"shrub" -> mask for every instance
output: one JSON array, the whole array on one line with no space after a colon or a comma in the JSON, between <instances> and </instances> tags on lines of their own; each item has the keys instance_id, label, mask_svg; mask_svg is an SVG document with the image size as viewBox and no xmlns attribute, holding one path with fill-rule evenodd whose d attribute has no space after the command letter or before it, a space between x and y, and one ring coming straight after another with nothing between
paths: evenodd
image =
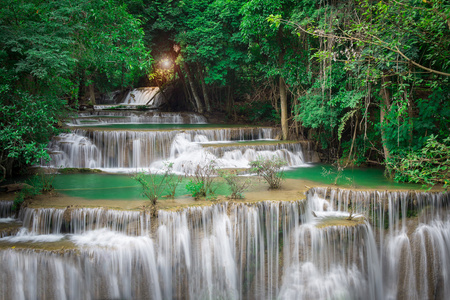
<instances>
[{"instance_id":1,"label":"shrub","mask_svg":"<svg viewBox=\"0 0 450 300\"><path fill-rule=\"evenodd\" d=\"M196 200L203 196L206 196L206 193L204 189L204 183L203 181L195 182L192 180L191 180L186 184L186 188Z\"/></svg>"},{"instance_id":2,"label":"shrub","mask_svg":"<svg viewBox=\"0 0 450 300\"><path fill-rule=\"evenodd\" d=\"M172 199L175 198L176 189L183 178L183 176L174 174L173 171L173 163L166 163L165 166L166 169L165 174L166 174L167 190L168 192L167 197Z\"/></svg>"},{"instance_id":3,"label":"shrub","mask_svg":"<svg viewBox=\"0 0 450 300\"><path fill-rule=\"evenodd\" d=\"M49 171L41 170L37 173L37 174L40 188L43 193L54 191L53 182L56 175L56 171L48 170Z\"/></svg>"},{"instance_id":4,"label":"shrub","mask_svg":"<svg viewBox=\"0 0 450 300\"><path fill-rule=\"evenodd\" d=\"M285 160L278 157L268 158L264 158L260 156L255 160L250 162L251 172L257 173L257 175L263 177L269 185L269 189L277 189L281 187L281 182L283 178L283 172L282 167L287 166L287 162Z\"/></svg>"},{"instance_id":5,"label":"shrub","mask_svg":"<svg viewBox=\"0 0 450 300\"><path fill-rule=\"evenodd\" d=\"M216 187L213 186L213 182L214 178L217 174L217 167L216 162L212 161L208 164L203 166L197 165L192 176L190 181L186 186L186 188L196 200L202 197L209 197L214 195ZM190 174L186 174L187 177Z\"/></svg>"},{"instance_id":6,"label":"shrub","mask_svg":"<svg viewBox=\"0 0 450 300\"><path fill-rule=\"evenodd\" d=\"M442 140L439 140L438 136L430 135L426 143L421 149L405 153L401 156L395 156L387 160L387 169L395 172L395 180L401 182L420 183L429 189L436 184L442 184L445 190L449 190L450 180L450 135Z\"/></svg>"},{"instance_id":7,"label":"shrub","mask_svg":"<svg viewBox=\"0 0 450 300\"><path fill-rule=\"evenodd\" d=\"M244 198L243 193L248 187L250 184L250 179L248 178L245 179L238 176L236 170L219 170L218 173L221 178L223 178L229 187L231 191L231 194L229 198L234 199L240 199Z\"/></svg>"},{"instance_id":8,"label":"shrub","mask_svg":"<svg viewBox=\"0 0 450 300\"><path fill-rule=\"evenodd\" d=\"M169 190L169 197L174 197L177 185L181 181L181 177L176 175L172 171L172 162L165 165L164 175L161 175L149 173L139 173L135 174L132 178L137 181L141 185L142 189L142 195L150 200L152 208L152 214L156 216L156 206L158 198L160 198L163 192Z\"/></svg>"},{"instance_id":9,"label":"shrub","mask_svg":"<svg viewBox=\"0 0 450 300\"><path fill-rule=\"evenodd\" d=\"M19 210L23 202L27 199L43 193L49 192L54 189L52 185L55 174L56 173L48 174L41 171L27 180L26 181L24 186L17 195L14 200L12 209L15 211Z\"/></svg>"}]
</instances>

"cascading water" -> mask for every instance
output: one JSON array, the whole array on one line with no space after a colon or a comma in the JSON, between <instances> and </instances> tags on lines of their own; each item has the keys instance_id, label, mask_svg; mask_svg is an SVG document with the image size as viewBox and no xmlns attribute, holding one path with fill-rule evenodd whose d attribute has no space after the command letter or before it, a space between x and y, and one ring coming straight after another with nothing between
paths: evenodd
<instances>
[{"instance_id":1,"label":"cascading water","mask_svg":"<svg viewBox=\"0 0 450 300\"><path fill-rule=\"evenodd\" d=\"M144 88L137 88L130 91L126 96L121 104L142 105L151 105L157 107L160 103L161 98L156 96L159 94L159 88L157 87L146 87Z\"/></svg>"},{"instance_id":2,"label":"cascading water","mask_svg":"<svg viewBox=\"0 0 450 300\"><path fill-rule=\"evenodd\" d=\"M152 218L144 212L73 208L61 209L25 209L20 215L24 227L33 238L28 243L8 237L0 239L0 281L1 299L96 299L100 298L141 299L363 299L445 299L450 285L450 231L449 194L437 193L356 191L315 188L309 191L306 200L287 202L264 202L252 204L217 204L210 207L188 208L178 212L159 211L159 218ZM34 250L35 243L40 241L52 249ZM353 220L347 220L350 210ZM55 236L50 242L47 236Z\"/></svg>"},{"instance_id":3,"label":"cascading water","mask_svg":"<svg viewBox=\"0 0 450 300\"><path fill-rule=\"evenodd\" d=\"M15 218L16 215L12 208L13 208L13 201L0 201L0 238L9 237L7 236L15 235L19 232L22 225L20 221Z\"/></svg>"},{"instance_id":4,"label":"cascading water","mask_svg":"<svg viewBox=\"0 0 450 300\"><path fill-rule=\"evenodd\" d=\"M158 109L163 103L164 99L158 87L142 87L130 90L122 99L123 94L120 92L118 92L114 95L110 95L113 97L107 101L100 101L109 103L109 105L95 105L94 108L97 109L107 109L119 105L122 107L128 107L130 108L138 106L145 106L150 107L153 109ZM116 103L114 106L111 102Z\"/></svg>"},{"instance_id":5,"label":"cascading water","mask_svg":"<svg viewBox=\"0 0 450 300\"><path fill-rule=\"evenodd\" d=\"M213 161L221 168L248 168L249 161L255 159L259 156L268 157L279 157L285 159L290 166L300 166L305 163L301 143L251 146L227 149L225 142L237 141L273 139L277 131L270 128L229 128L227 129L211 129L155 131L88 130L84 129L73 129L72 133L62 134L52 140L49 146L49 151L51 158L50 167L96 168L123 171L133 171L150 168L150 170L157 171L162 169L166 160L174 163L174 171L180 173L188 173L198 165L204 165ZM204 147L211 141L224 143L223 150L218 147Z\"/></svg>"},{"instance_id":6,"label":"cascading water","mask_svg":"<svg viewBox=\"0 0 450 300\"><path fill-rule=\"evenodd\" d=\"M5 218L9 218L13 216L14 214L13 210L12 212L13 201L0 201L0 219Z\"/></svg>"},{"instance_id":7,"label":"cascading water","mask_svg":"<svg viewBox=\"0 0 450 300\"><path fill-rule=\"evenodd\" d=\"M131 111L101 111L82 112L76 117L70 119L67 125L72 126L94 126L112 124L206 124L208 120L203 116L198 114L192 113L145 112Z\"/></svg>"}]
</instances>

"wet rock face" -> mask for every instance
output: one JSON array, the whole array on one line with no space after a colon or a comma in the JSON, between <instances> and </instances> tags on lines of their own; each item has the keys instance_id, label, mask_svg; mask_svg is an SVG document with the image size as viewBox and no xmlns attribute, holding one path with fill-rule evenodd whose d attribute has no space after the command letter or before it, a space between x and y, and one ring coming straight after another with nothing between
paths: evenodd
<instances>
[{"instance_id":1,"label":"wet rock face","mask_svg":"<svg viewBox=\"0 0 450 300\"><path fill-rule=\"evenodd\" d=\"M9 236L14 236L19 232L21 225L22 224L1 224L0 222L0 238L6 237Z\"/></svg>"},{"instance_id":2,"label":"wet rock face","mask_svg":"<svg viewBox=\"0 0 450 300\"><path fill-rule=\"evenodd\" d=\"M5 191L3 192L10 193L20 191L26 188L32 188L31 186L25 183L13 183L15 184L11 184L0 186L0 191Z\"/></svg>"}]
</instances>

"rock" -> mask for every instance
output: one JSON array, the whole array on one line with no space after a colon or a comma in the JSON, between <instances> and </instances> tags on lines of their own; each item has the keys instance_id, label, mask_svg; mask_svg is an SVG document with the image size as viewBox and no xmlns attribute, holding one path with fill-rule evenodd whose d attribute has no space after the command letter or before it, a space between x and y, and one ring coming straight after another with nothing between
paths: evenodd
<instances>
[{"instance_id":1,"label":"rock","mask_svg":"<svg viewBox=\"0 0 450 300\"><path fill-rule=\"evenodd\" d=\"M1 189L6 191L8 193L13 192L20 191L23 189L27 188L31 188L33 187L25 183L14 183L16 184L11 184L5 185L0 187Z\"/></svg>"}]
</instances>

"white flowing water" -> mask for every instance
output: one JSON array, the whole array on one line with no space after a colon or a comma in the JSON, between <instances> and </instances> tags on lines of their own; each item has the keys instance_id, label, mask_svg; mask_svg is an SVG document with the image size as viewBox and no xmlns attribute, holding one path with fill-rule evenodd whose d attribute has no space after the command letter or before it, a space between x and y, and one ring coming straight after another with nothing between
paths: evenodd
<instances>
[{"instance_id":1,"label":"white flowing water","mask_svg":"<svg viewBox=\"0 0 450 300\"><path fill-rule=\"evenodd\" d=\"M76 117L70 119L67 125L72 126L94 126L112 124L206 124L208 120L203 116L198 114L192 113L145 112L129 111L101 111L82 112Z\"/></svg>"},{"instance_id":2,"label":"white flowing water","mask_svg":"<svg viewBox=\"0 0 450 300\"><path fill-rule=\"evenodd\" d=\"M158 107L160 103L162 97L158 97L159 91L159 87L146 87L142 88L137 88L129 91L127 95L121 104L128 105L149 105L153 106Z\"/></svg>"},{"instance_id":3,"label":"white flowing water","mask_svg":"<svg viewBox=\"0 0 450 300\"><path fill-rule=\"evenodd\" d=\"M157 131L88 130L84 129L75 129L70 133L63 133L53 139L49 145L50 163L42 163L51 167L90 168L106 169L110 172L136 172L144 169L156 172L161 170L167 161L173 162L173 171L181 174L190 173L199 165L206 165L214 161L219 168L249 168L249 161L254 160L259 156L272 158L279 157L286 160L291 167L305 165L305 160L301 143L293 144L283 144L235 147L226 147L226 142L235 141L264 140L273 139L278 132L271 128L229 128L227 129L212 129ZM219 142L224 143L224 147L203 147L212 142Z\"/></svg>"},{"instance_id":4,"label":"white flowing water","mask_svg":"<svg viewBox=\"0 0 450 300\"><path fill-rule=\"evenodd\" d=\"M13 205L13 201L0 201L0 219L5 218L9 218L13 216L14 214L14 212L12 210Z\"/></svg>"},{"instance_id":5,"label":"white flowing water","mask_svg":"<svg viewBox=\"0 0 450 300\"><path fill-rule=\"evenodd\" d=\"M318 188L309 190L306 200L289 202L264 202L253 204L219 204L208 207L188 208L178 212L159 211L159 218L151 218L145 212L71 208L62 209L25 209L20 216L23 221L23 229L31 238L27 240L14 240L10 237L0 238L0 299L279 299L446 299L450 291L450 241L449 194L435 193L329 190ZM350 209L356 221L346 221Z\"/></svg>"}]
</instances>

